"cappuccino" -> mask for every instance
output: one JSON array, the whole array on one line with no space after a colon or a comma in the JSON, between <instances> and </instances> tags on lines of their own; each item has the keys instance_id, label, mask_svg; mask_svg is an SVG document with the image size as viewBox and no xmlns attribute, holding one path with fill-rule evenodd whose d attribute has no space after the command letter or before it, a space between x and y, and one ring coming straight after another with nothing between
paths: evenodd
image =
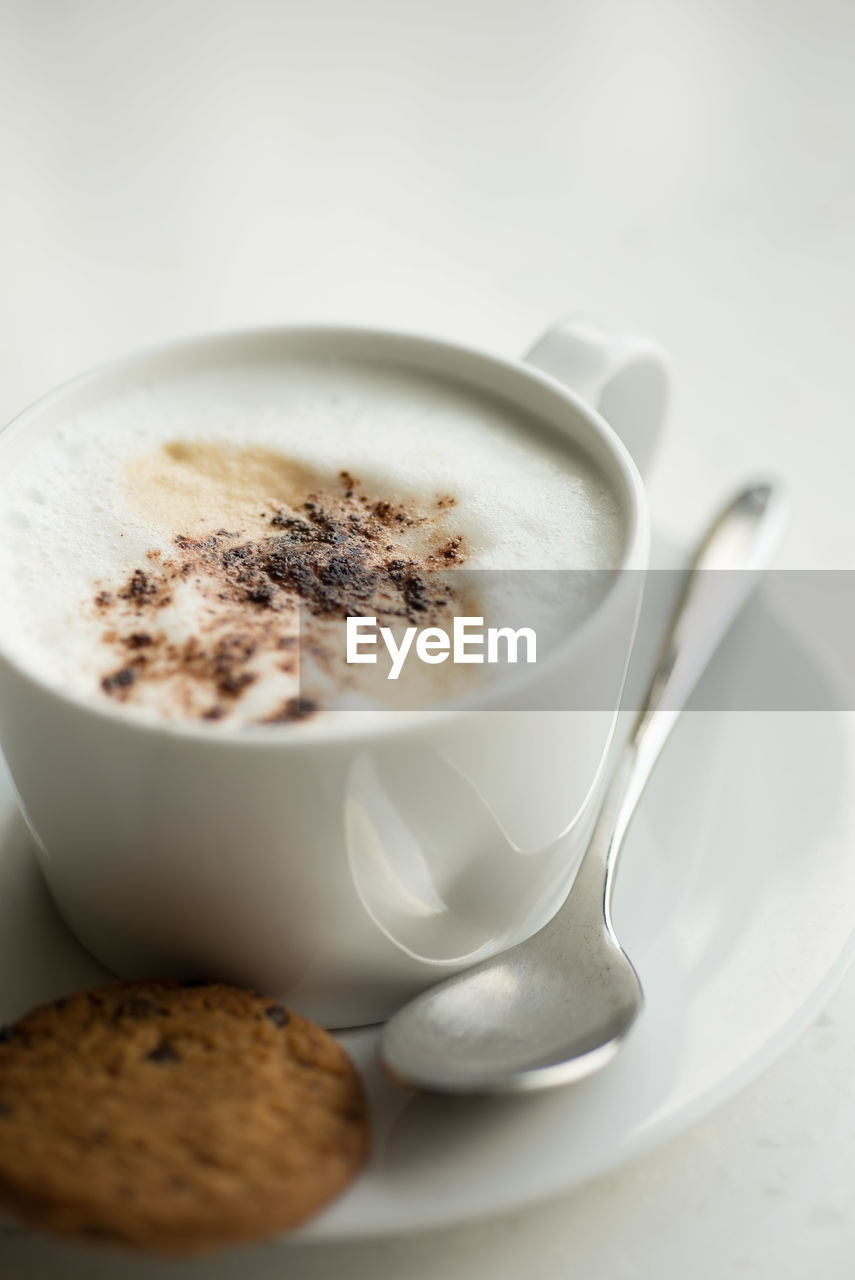
<instances>
[{"instance_id":1,"label":"cappuccino","mask_svg":"<svg viewBox=\"0 0 855 1280\"><path fill-rule=\"evenodd\" d=\"M69 692L147 719L239 726L303 723L329 707L360 705L360 672L345 665L344 627L347 617L368 616L405 631L435 626L449 632L460 615L492 616L498 605L495 573L484 576L492 585L480 594L474 570L611 569L621 562L625 536L620 503L594 464L551 428L507 403L452 379L393 364L281 352L277 357L220 366L183 367L51 423L23 449L7 451L0 488L0 644L33 674ZM548 575L540 575L537 595L528 602L541 649L560 637L588 605L549 590ZM485 672L445 665L414 673L408 702L439 703ZM403 679L391 684L388 705L401 704Z\"/></svg>"}]
</instances>

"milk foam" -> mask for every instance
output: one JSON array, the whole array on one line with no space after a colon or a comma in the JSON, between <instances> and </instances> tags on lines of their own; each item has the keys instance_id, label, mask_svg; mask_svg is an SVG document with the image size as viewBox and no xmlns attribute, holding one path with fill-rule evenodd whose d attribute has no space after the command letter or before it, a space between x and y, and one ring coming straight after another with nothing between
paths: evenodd
<instances>
[{"instance_id":1,"label":"milk foam","mask_svg":"<svg viewBox=\"0 0 855 1280\"><path fill-rule=\"evenodd\" d=\"M606 569L619 564L625 535L619 504L608 483L585 457L541 423L509 405L453 381L396 366L306 357L177 374L125 392L55 424L9 461L5 453L0 488L0 642L17 660L40 677L79 695L101 699L103 622L89 606L100 583L115 583L155 552L169 555L177 533L212 531L234 518L234 512L188 512L176 521L186 494L156 510L134 486L135 470L176 440L239 450L272 450L314 471L336 476L343 468L355 475L365 489L400 502L414 495L454 495L454 528L466 539L467 569ZM546 574L533 612L555 637L566 629L567 601L550 597ZM258 687L252 694L253 715L265 697ZM144 702L129 713L147 714Z\"/></svg>"}]
</instances>

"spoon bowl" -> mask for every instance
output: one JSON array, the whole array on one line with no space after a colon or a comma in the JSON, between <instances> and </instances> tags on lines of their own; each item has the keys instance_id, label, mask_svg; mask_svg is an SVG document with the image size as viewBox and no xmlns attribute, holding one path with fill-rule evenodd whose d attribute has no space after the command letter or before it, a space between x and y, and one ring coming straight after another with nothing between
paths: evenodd
<instances>
[{"instance_id":1,"label":"spoon bowl","mask_svg":"<svg viewBox=\"0 0 855 1280\"><path fill-rule=\"evenodd\" d=\"M602 1068L615 1056L643 1003L641 984L624 950L603 934L585 956L598 970L597 986L573 968L552 968L528 954L517 956L513 948L500 963L487 962L410 1003L384 1040L383 1053L387 1071L400 1083L411 1086L417 1077L420 1088L459 1093L503 1093L572 1082ZM605 1000L593 994L603 980L608 988ZM520 998L523 991L537 992L532 999ZM454 1072L453 1087L449 1088L449 1071Z\"/></svg>"}]
</instances>

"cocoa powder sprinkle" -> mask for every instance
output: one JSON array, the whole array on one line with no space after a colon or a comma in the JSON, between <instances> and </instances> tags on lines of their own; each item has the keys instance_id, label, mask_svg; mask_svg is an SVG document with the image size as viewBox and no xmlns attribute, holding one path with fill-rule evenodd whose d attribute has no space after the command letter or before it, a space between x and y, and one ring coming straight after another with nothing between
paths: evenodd
<instances>
[{"instance_id":1,"label":"cocoa powder sprinkle","mask_svg":"<svg viewBox=\"0 0 855 1280\"><path fill-rule=\"evenodd\" d=\"M351 474L343 470L330 487L314 489L288 507L274 505L261 514L270 532L248 538L239 530L217 526L214 532L193 536L180 532L174 535L172 554L148 553L146 569L136 567L122 584L100 584L93 601L99 613L111 620L101 639L116 656L116 665L101 678L101 690L116 701L132 700L146 684L168 685L184 715L213 721L223 718L258 678L253 664L266 654L297 646L300 614L308 620L302 642L316 659L324 656L323 624L357 615L376 615L380 626L396 622L423 626L439 620L454 594L442 574L466 562L463 536L449 533L444 514L456 501L447 494L423 505L367 494ZM179 642L157 623L158 614L171 603L176 592L195 591L204 607L194 633ZM315 698L289 697L255 722L274 725L305 719L322 709Z\"/></svg>"}]
</instances>

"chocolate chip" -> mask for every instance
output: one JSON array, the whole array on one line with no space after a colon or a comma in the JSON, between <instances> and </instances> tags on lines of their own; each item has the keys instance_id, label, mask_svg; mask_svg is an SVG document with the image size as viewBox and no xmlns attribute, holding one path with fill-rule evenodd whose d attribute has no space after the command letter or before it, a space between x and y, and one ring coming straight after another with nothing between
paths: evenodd
<instances>
[{"instance_id":1,"label":"chocolate chip","mask_svg":"<svg viewBox=\"0 0 855 1280\"><path fill-rule=\"evenodd\" d=\"M6 1118L12 1114L12 1107L0 1100L0 1118Z\"/></svg>"},{"instance_id":2,"label":"chocolate chip","mask_svg":"<svg viewBox=\"0 0 855 1280\"><path fill-rule=\"evenodd\" d=\"M16 1033L14 1027L10 1025L0 1026L0 1044L7 1043L12 1040Z\"/></svg>"},{"instance_id":3,"label":"chocolate chip","mask_svg":"<svg viewBox=\"0 0 855 1280\"><path fill-rule=\"evenodd\" d=\"M147 1060L162 1063L180 1061L180 1056L169 1041L163 1040L152 1050L146 1056Z\"/></svg>"},{"instance_id":4,"label":"chocolate chip","mask_svg":"<svg viewBox=\"0 0 855 1280\"><path fill-rule=\"evenodd\" d=\"M149 999L139 996L132 996L118 1004L113 1015L115 1021L124 1017L135 1019L143 1019L153 1016L166 1014L166 1010L159 1008Z\"/></svg>"},{"instance_id":5,"label":"chocolate chip","mask_svg":"<svg viewBox=\"0 0 855 1280\"><path fill-rule=\"evenodd\" d=\"M274 1004L265 1009L265 1015L275 1026L280 1027L287 1025L290 1020L290 1016L288 1010L282 1005Z\"/></svg>"}]
</instances>

